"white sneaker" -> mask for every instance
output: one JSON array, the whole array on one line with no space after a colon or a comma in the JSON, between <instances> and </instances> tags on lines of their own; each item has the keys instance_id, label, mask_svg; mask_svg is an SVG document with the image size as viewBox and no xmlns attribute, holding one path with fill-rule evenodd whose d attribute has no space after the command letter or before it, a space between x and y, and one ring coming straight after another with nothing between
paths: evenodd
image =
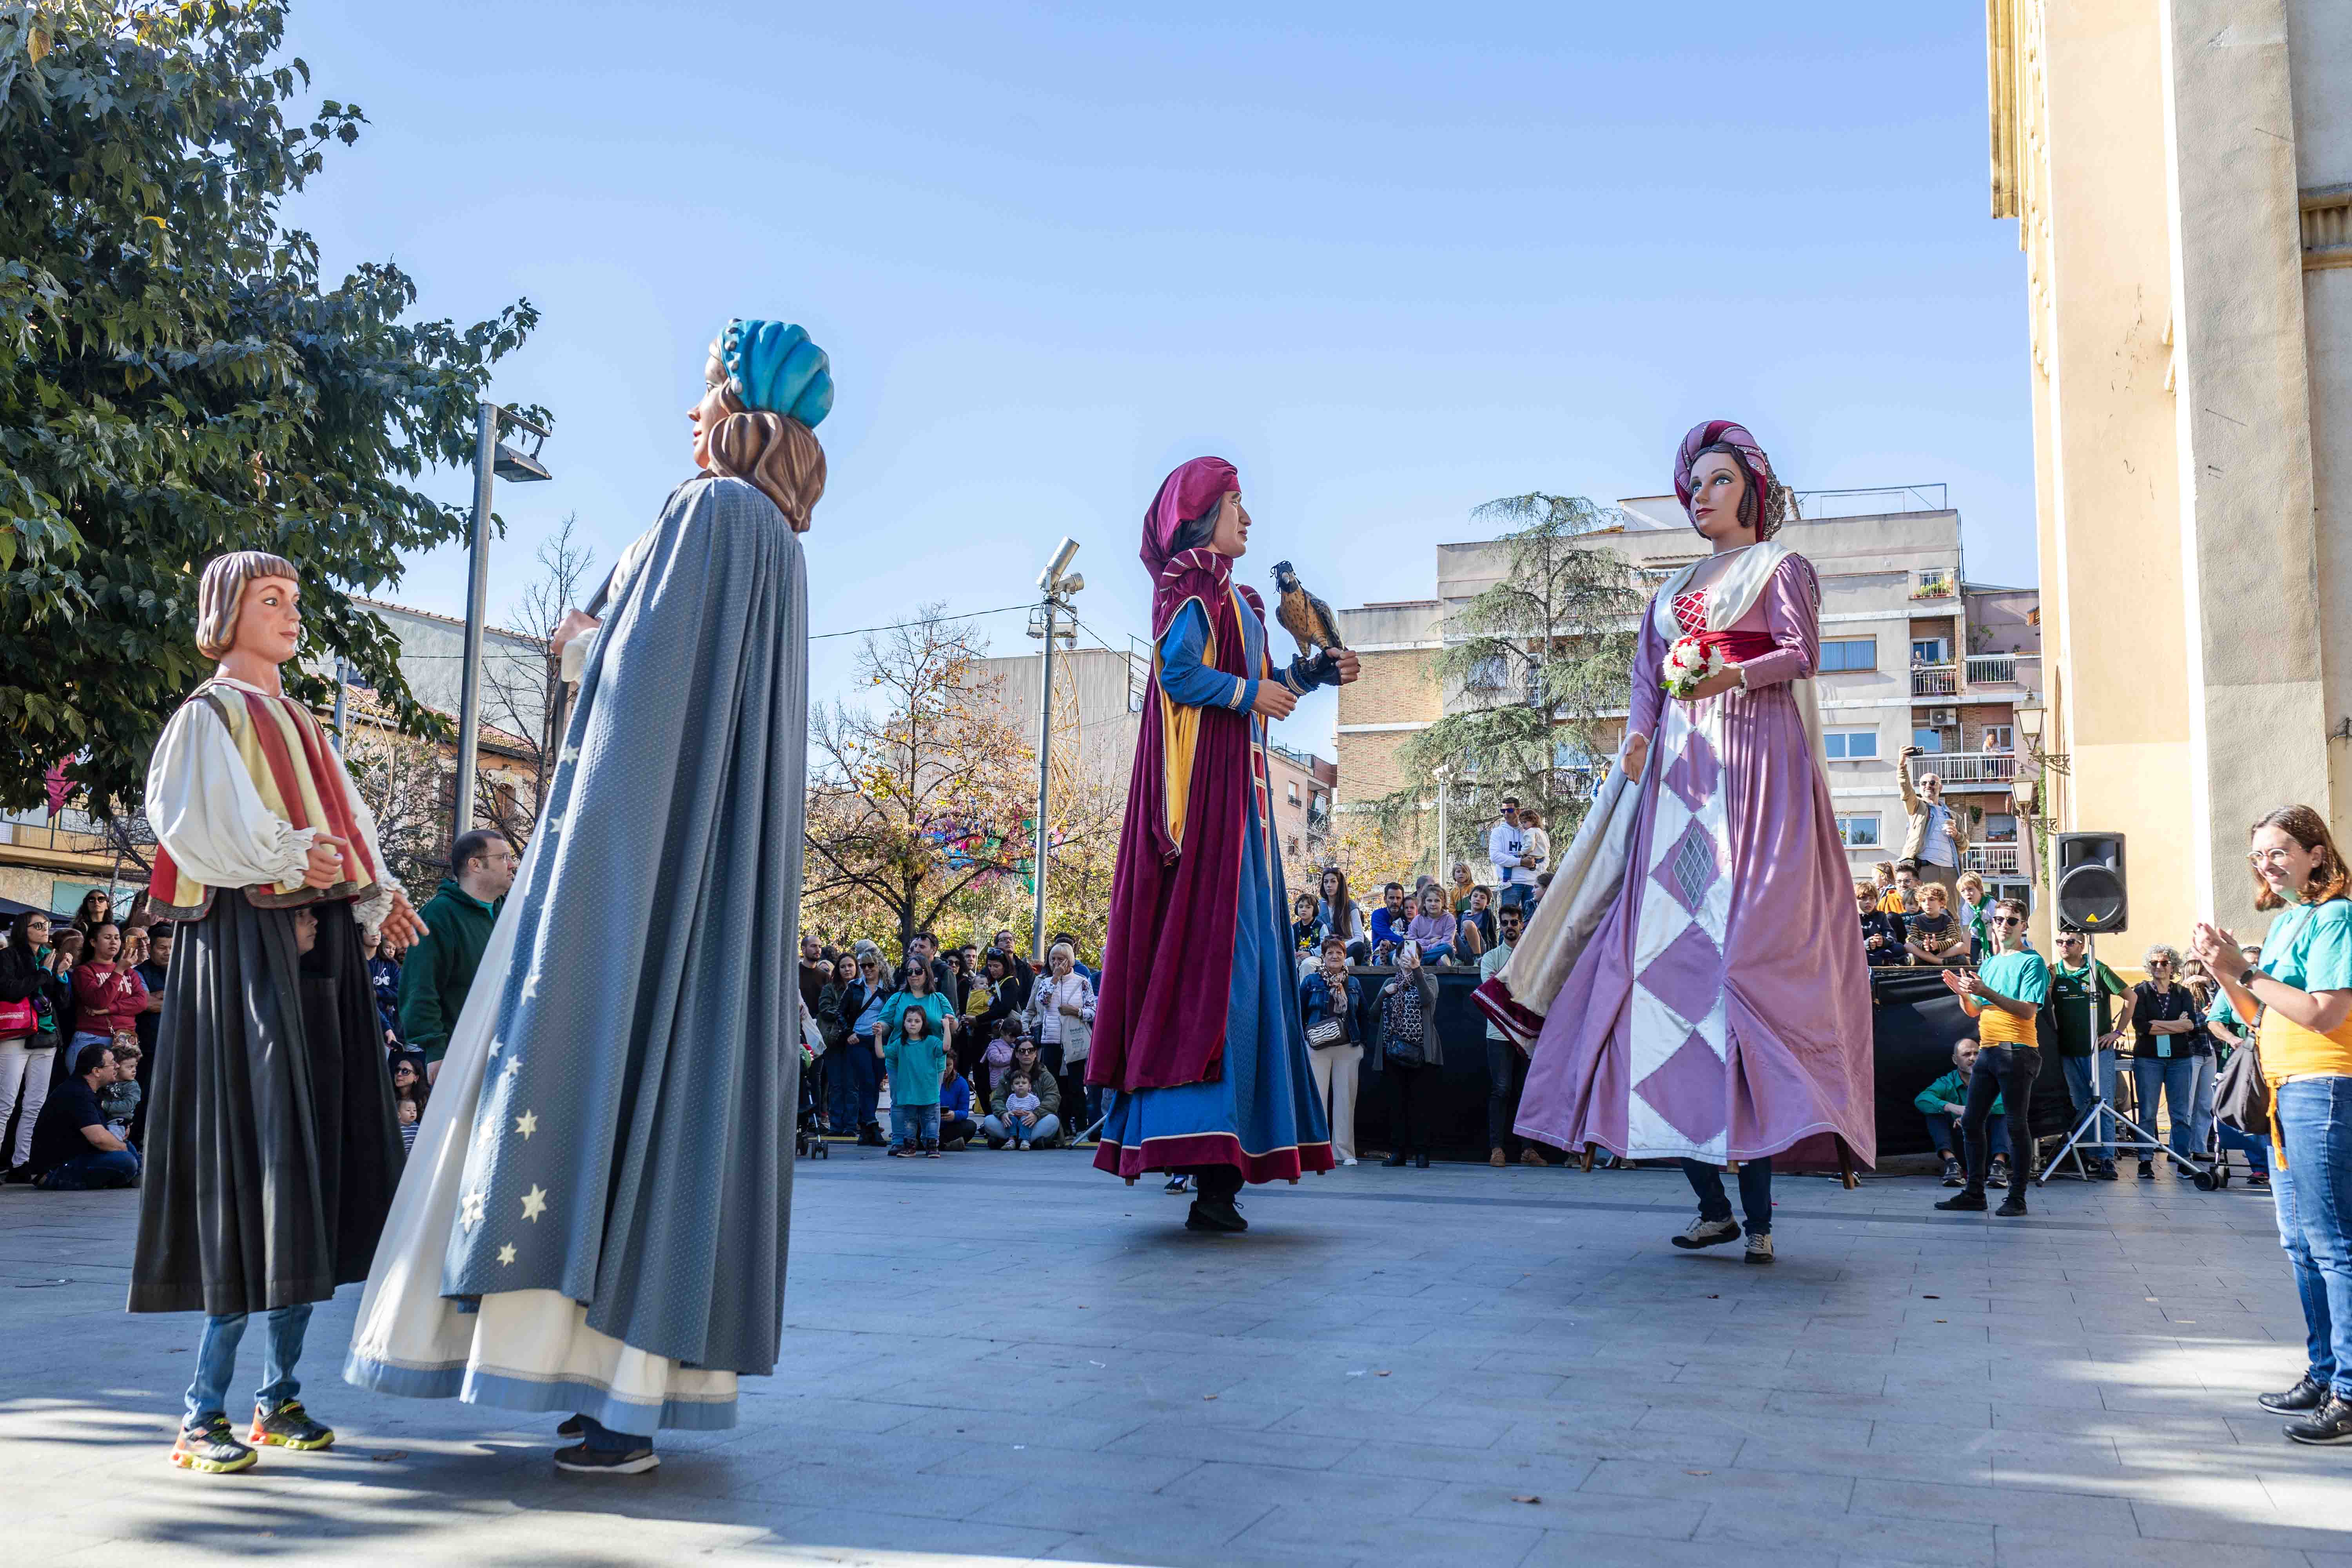
<instances>
[{"instance_id":1,"label":"white sneaker","mask_svg":"<svg viewBox=\"0 0 2352 1568\"><path fill-rule=\"evenodd\" d=\"M1351 1167L1357 1165L1358 1162L1355 1157L1349 1156L1343 1158L1340 1162L1341 1166Z\"/></svg>"},{"instance_id":2,"label":"white sneaker","mask_svg":"<svg viewBox=\"0 0 2352 1568\"><path fill-rule=\"evenodd\" d=\"M1740 1226L1734 1220L1707 1221L1702 1217L1694 1220L1685 1230L1671 1238L1672 1244L1681 1248L1695 1249L1720 1245L1739 1239Z\"/></svg>"},{"instance_id":3,"label":"white sneaker","mask_svg":"<svg viewBox=\"0 0 2352 1568\"><path fill-rule=\"evenodd\" d=\"M1775 1260L1771 1236L1768 1233L1748 1236L1745 1247L1745 1262L1751 1265L1771 1265Z\"/></svg>"}]
</instances>

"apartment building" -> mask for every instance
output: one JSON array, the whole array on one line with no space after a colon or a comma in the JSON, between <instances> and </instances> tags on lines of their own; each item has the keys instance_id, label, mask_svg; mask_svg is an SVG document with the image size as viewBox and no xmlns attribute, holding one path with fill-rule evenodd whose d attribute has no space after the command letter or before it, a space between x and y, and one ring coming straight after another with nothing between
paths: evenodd
<instances>
[{"instance_id":1,"label":"apartment building","mask_svg":"<svg viewBox=\"0 0 2352 1568\"><path fill-rule=\"evenodd\" d=\"M1799 493L1801 515L1784 537L1814 563L1822 581L1821 695L1832 797L1852 867L1865 876L1872 862L1899 854L1906 820L1895 769L1905 745L1922 747L1912 771L1941 775L1952 805L1971 810L1969 866L2023 897L2028 884L2010 791L2015 770L2014 703L2041 686L2036 590L1971 583L1964 573L1960 520L1938 484L1862 491ZM1362 662L1363 679L1339 692L1338 775L1346 781L1345 803L1364 803L1391 793L1404 782L1395 756L1411 735L1465 704L1465 692L1443 688L1434 672L1450 618L1509 569L1508 545L1494 540L1435 545L1435 593L1428 599L1371 604L1341 611L1343 631ZM1653 584L1699 556L1703 545L1672 495L1621 499L1622 526L1588 536L1589 547L1616 551Z\"/></svg>"}]
</instances>

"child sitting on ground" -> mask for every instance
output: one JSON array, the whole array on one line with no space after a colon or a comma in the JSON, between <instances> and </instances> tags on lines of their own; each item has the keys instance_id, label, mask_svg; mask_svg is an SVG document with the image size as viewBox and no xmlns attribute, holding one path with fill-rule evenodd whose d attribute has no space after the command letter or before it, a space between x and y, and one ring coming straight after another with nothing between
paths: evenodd
<instances>
[{"instance_id":1,"label":"child sitting on ground","mask_svg":"<svg viewBox=\"0 0 2352 1568\"><path fill-rule=\"evenodd\" d=\"M1040 1097L1032 1091L1032 1079L1027 1073L1016 1072L1011 1079L1003 1112L1006 1127L1013 1135L1013 1147L1026 1151L1032 1147L1032 1137L1040 1113L1042 1102Z\"/></svg>"}]
</instances>

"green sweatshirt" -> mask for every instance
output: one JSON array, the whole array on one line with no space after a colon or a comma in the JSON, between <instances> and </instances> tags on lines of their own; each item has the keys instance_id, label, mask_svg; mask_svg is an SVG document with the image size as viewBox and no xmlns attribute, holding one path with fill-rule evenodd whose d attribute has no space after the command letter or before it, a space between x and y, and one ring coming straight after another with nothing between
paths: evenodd
<instances>
[{"instance_id":1,"label":"green sweatshirt","mask_svg":"<svg viewBox=\"0 0 2352 1568\"><path fill-rule=\"evenodd\" d=\"M499 915L498 907L467 895L455 879L445 878L419 914L429 932L404 956L398 1006L399 1029L408 1049L421 1053L428 1062L442 1059Z\"/></svg>"},{"instance_id":2,"label":"green sweatshirt","mask_svg":"<svg viewBox=\"0 0 2352 1568\"><path fill-rule=\"evenodd\" d=\"M1915 1106L1927 1116L1948 1116L1948 1105L1966 1105L1967 1087L1963 1074L1956 1068L1935 1080L1915 1098ZM1996 1096L1990 1114L1999 1116L2004 1113L2003 1097Z\"/></svg>"}]
</instances>

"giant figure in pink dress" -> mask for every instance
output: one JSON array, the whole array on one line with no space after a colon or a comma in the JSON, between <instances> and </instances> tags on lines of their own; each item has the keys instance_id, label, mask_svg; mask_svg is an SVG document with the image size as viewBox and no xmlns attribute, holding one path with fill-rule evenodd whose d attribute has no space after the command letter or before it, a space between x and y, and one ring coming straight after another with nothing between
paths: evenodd
<instances>
[{"instance_id":1,"label":"giant figure in pink dress","mask_svg":"<svg viewBox=\"0 0 2352 1568\"><path fill-rule=\"evenodd\" d=\"M1817 666L1820 587L1812 564L1774 537L1787 507L1765 455L1741 426L1712 420L1689 431L1677 452L1675 489L1712 552L1661 585L1641 626L1622 753L1511 963L1479 995L1488 1013L1534 1047L1516 1131L1563 1148L1598 1143L1630 1158L1679 1158L1700 1200L1700 1217L1674 1241L1693 1248L1738 1239L1720 1170L1738 1162L1750 1263L1771 1262L1769 1182L1774 1162L1851 1171L1874 1162L1871 1003L1863 948L1854 928L1850 875L1832 811L1811 678ZM1661 669L1671 647L1686 637L1720 652L1729 667L1678 696L1668 693Z\"/></svg>"}]
</instances>

